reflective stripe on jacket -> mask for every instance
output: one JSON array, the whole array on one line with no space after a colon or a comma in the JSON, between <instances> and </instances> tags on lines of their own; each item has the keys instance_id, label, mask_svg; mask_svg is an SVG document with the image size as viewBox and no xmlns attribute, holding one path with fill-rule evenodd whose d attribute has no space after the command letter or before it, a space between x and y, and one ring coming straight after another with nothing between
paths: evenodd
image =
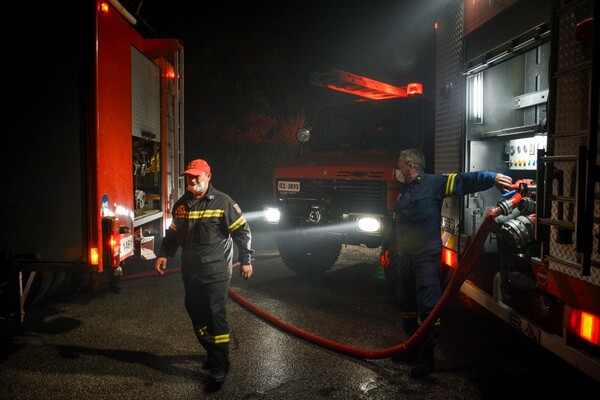
<instances>
[{"instance_id":1,"label":"reflective stripe on jacket","mask_svg":"<svg viewBox=\"0 0 600 400\"><path fill-rule=\"evenodd\" d=\"M487 171L456 173L445 175L421 174L417 180L404 184L404 188L395 205L395 226L397 242L401 252L408 255L435 253L441 251L441 210L444 197L460 196L489 189L494 185L496 173Z\"/></svg>"},{"instance_id":2,"label":"reflective stripe on jacket","mask_svg":"<svg viewBox=\"0 0 600 400\"><path fill-rule=\"evenodd\" d=\"M238 262L249 265L253 251L251 247L251 230L238 205L226 194L210 186L205 196L199 199L195 199L192 193L188 191L174 204L172 211L173 220L165 235L158 256L174 256L179 246L184 254L193 255L200 262L207 262L218 257L223 257L227 249L229 238L233 239L238 247Z\"/></svg>"}]
</instances>

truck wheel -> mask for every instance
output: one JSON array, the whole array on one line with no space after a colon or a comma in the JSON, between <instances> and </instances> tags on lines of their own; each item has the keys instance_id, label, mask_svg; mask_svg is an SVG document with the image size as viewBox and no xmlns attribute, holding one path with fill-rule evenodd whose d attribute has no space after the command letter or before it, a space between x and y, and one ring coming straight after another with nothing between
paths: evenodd
<instances>
[{"instance_id":1,"label":"truck wheel","mask_svg":"<svg viewBox=\"0 0 600 400\"><path fill-rule=\"evenodd\" d=\"M35 276L29 291L25 304L26 307L31 307L41 301L46 295L48 291L51 287L54 279L54 272L48 272L38 271ZM26 283L29 275L23 278Z\"/></svg>"},{"instance_id":2,"label":"truck wheel","mask_svg":"<svg viewBox=\"0 0 600 400\"><path fill-rule=\"evenodd\" d=\"M38 271L30 288L25 304L25 306L29 308L50 298L63 284L68 272L64 271L46 272Z\"/></svg>"},{"instance_id":3,"label":"truck wheel","mask_svg":"<svg viewBox=\"0 0 600 400\"><path fill-rule=\"evenodd\" d=\"M341 242L336 238L317 237L319 238L307 237L299 233L287 233L280 236L278 242L278 249L284 263L293 271L299 274L317 274L327 272L335 263L340 254L341 248Z\"/></svg>"},{"instance_id":4,"label":"truck wheel","mask_svg":"<svg viewBox=\"0 0 600 400\"><path fill-rule=\"evenodd\" d=\"M54 276L52 283L48 290L43 298L44 300L49 298L53 296L61 287L64 283L68 273L67 271L55 271L57 272L53 272Z\"/></svg>"}]
</instances>

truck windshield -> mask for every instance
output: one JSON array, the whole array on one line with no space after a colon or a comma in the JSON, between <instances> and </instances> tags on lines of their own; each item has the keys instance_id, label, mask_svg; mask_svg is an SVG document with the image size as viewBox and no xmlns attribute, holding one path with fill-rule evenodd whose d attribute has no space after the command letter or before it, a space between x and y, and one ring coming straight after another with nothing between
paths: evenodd
<instances>
[{"instance_id":1,"label":"truck windshield","mask_svg":"<svg viewBox=\"0 0 600 400\"><path fill-rule=\"evenodd\" d=\"M426 123L431 119L431 109L425 99L401 98L395 99L372 101L364 101L327 107L320 110L312 130L309 145L310 151L361 150L385 150L395 152L408 147L421 147L425 129L434 129Z\"/></svg>"}]
</instances>

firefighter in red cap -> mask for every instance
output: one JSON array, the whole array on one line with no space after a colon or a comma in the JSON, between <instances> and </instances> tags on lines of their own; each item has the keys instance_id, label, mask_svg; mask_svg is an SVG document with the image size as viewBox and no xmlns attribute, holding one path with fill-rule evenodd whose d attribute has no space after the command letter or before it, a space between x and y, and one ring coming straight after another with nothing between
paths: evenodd
<instances>
[{"instance_id":1,"label":"firefighter in red cap","mask_svg":"<svg viewBox=\"0 0 600 400\"><path fill-rule=\"evenodd\" d=\"M417 149L405 149L400 154L398 160L397 179L404 184L395 204L394 214L395 223L382 249L381 262L384 267L390 267L390 258L384 248L397 248L397 253L391 256L397 261L397 293L404 332L409 336L413 335L425 320L441 298L440 271L442 247L440 232L442 220L441 213L444 198L452 196L460 196L485 190L495 186L502 191L507 191L513 179L503 174L487 171L456 173L444 175L424 174L425 159L423 153ZM399 361L416 361L416 365L411 369L411 376L415 378L423 378L434 371L434 348L439 339L441 321L438 318L432 330L417 347L392 358Z\"/></svg>"},{"instance_id":2,"label":"firefighter in red cap","mask_svg":"<svg viewBox=\"0 0 600 400\"><path fill-rule=\"evenodd\" d=\"M233 241L237 245L241 276L245 279L249 279L253 271L251 263L251 230L239 206L226 194L215 189L210 183L211 169L206 160L198 159L190 162L183 174L187 182L187 191L174 205L172 211L173 220L163 239L155 266L157 273L163 274L167 264L167 257L173 257L181 246L181 269L185 298L185 308L191 320L197 339L208 355L202 367L210 371L212 384L220 388L224 382L230 366L229 357L230 332L226 312L226 303L229 283L231 279L234 252Z\"/></svg>"}]
</instances>

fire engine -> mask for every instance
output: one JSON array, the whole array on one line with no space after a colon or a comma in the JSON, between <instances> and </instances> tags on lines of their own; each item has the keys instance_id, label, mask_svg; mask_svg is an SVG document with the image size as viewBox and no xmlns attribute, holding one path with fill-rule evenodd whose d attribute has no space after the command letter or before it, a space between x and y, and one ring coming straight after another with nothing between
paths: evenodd
<instances>
[{"instance_id":1,"label":"fire engine","mask_svg":"<svg viewBox=\"0 0 600 400\"><path fill-rule=\"evenodd\" d=\"M47 297L74 275L89 277L92 289L108 280L113 290L118 291L118 276L127 271L126 263L134 257L153 259L153 234L162 234L167 227L171 205L183 193L184 183L179 177L183 164L183 45L179 40L152 38L153 30L138 16L115 0L80 1L71 11L56 8L54 4L38 4L21 11L36 32L19 42L11 53L21 66L29 63L29 75L16 75L20 83L15 106L15 135L9 145L2 145L2 184L9 192L4 196L1 217L5 229L0 245L2 257L0 290L4 305L9 304L15 318L22 322L26 308Z\"/></svg>"},{"instance_id":2,"label":"fire engine","mask_svg":"<svg viewBox=\"0 0 600 400\"><path fill-rule=\"evenodd\" d=\"M327 272L335 263L343 245L362 245L372 248L381 246L390 228L394 203L400 188L395 172L398 154L402 148L415 147L422 148L429 157L433 144L433 101L423 95L422 84L416 83L398 87L337 69L324 73L314 73L311 77L312 84L360 96L361 100L341 103L325 107L319 111L310 128L303 128L296 132L301 154L291 162L276 168L273 177L274 201L264 211L265 220L277 225L278 250L286 266L299 274Z\"/></svg>"},{"instance_id":3,"label":"fire engine","mask_svg":"<svg viewBox=\"0 0 600 400\"><path fill-rule=\"evenodd\" d=\"M488 169L510 175L521 198L515 206L492 190L461 198L446 199L443 209L442 240L444 244L443 262L449 273L460 264L464 252L490 209L499 206L506 212L496 218L475 266L461 287L463 292L523 334L600 382L600 281L598 153L599 68L598 29L592 29L598 14L598 3L590 0L559 1L511 0L492 2L468 0L451 2L437 21L436 110L434 172L439 173Z\"/></svg>"},{"instance_id":4,"label":"fire engine","mask_svg":"<svg viewBox=\"0 0 600 400\"><path fill-rule=\"evenodd\" d=\"M598 3L591 0L507 0L494 2L457 0L449 1L437 21L435 111L434 138L413 131L412 138L422 144L432 173L489 170L512 176L515 189L503 196L493 189L461 198L446 199L442 208L443 275L446 279L466 263L471 269L460 290L516 330L596 380L600 381L600 194L598 158L599 65L598 30L592 28L598 16ZM278 168L274 175L274 195L279 207L266 209L265 219L280 220L279 249L283 260L292 270L325 272L335 261L343 240L365 243L367 236L380 231L361 232L362 216L383 224L378 229L387 230L385 216L390 213L397 188L393 178L397 151L387 159L381 154L357 153L349 142L333 149L334 137L318 138L315 128L316 143L331 141L330 147L311 155L310 148L291 165ZM324 77L314 76L315 83L337 90L386 101L391 95L389 85L337 70ZM358 108L345 115L350 126L357 126ZM374 131L366 130L352 140L360 144ZM313 135L308 129L297 132L301 141ZM366 208L367 200L380 202L379 208ZM395 264L384 274L393 281ZM486 223L493 209L493 226ZM489 230L484 240L476 233ZM471 253L470 243L481 247ZM324 126L335 126L328 117ZM475 261L468 259L470 254L477 254ZM375 238L370 245L382 244ZM333 241L331 233L341 236Z\"/></svg>"}]
</instances>

